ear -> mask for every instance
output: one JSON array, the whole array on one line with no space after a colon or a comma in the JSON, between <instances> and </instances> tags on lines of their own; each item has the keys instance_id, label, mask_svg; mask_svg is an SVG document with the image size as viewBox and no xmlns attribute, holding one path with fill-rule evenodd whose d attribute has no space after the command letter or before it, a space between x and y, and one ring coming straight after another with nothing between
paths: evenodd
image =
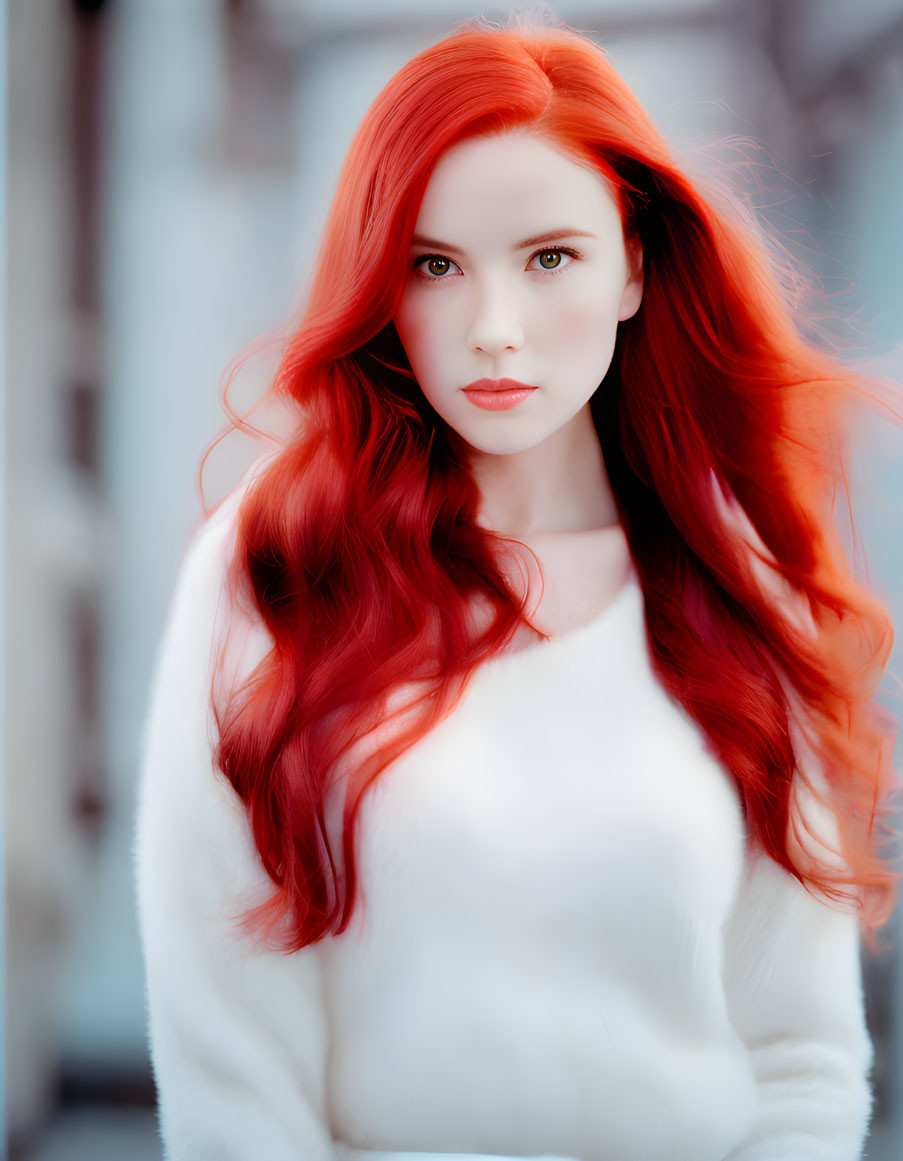
<instances>
[{"instance_id":1,"label":"ear","mask_svg":"<svg viewBox=\"0 0 903 1161\"><path fill-rule=\"evenodd\" d=\"M628 269L627 277L619 309L618 317L619 321L625 321L635 315L639 308L642 301L644 284L642 247L638 238L625 237L625 247Z\"/></svg>"}]
</instances>

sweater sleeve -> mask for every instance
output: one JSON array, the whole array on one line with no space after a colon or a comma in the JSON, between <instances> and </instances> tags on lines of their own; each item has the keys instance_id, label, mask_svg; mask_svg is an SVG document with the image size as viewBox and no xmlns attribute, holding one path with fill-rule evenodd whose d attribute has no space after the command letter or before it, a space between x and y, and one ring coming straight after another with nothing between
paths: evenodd
<instances>
[{"instance_id":1,"label":"sweater sleeve","mask_svg":"<svg viewBox=\"0 0 903 1161\"><path fill-rule=\"evenodd\" d=\"M871 1100L868 1075L873 1053L865 1024L859 958L858 919L818 900L772 859L760 852L750 863L726 932L724 971L725 989L732 1022L750 1051L758 1095L758 1109L748 1138L728 1156L731 1161L855 1161L860 1157L869 1119Z\"/></svg>"},{"instance_id":2,"label":"sweater sleeve","mask_svg":"<svg viewBox=\"0 0 903 1161\"><path fill-rule=\"evenodd\" d=\"M158 661L146 734L137 823L136 862L140 927L146 966L151 1054L159 1096L161 1130L167 1161L334 1161L336 1154L325 1111L326 1018L321 1000L320 958L314 947L289 956L260 948L237 932L234 918L269 894L269 882L258 860L243 806L225 779L213 768L209 709L212 645L237 503L235 496L219 509L196 537L184 561Z\"/></svg>"}]
</instances>

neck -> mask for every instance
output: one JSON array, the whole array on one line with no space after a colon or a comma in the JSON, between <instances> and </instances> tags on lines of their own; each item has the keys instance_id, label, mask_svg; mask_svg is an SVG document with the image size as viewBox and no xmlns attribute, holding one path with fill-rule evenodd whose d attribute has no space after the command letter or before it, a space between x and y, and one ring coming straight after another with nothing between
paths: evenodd
<instances>
[{"instance_id":1,"label":"neck","mask_svg":"<svg viewBox=\"0 0 903 1161\"><path fill-rule=\"evenodd\" d=\"M617 524L618 516L588 403L570 422L543 442L522 452L496 455L474 451L470 455L470 469L482 495L479 523L501 533L518 538L545 533L586 531Z\"/></svg>"}]
</instances>

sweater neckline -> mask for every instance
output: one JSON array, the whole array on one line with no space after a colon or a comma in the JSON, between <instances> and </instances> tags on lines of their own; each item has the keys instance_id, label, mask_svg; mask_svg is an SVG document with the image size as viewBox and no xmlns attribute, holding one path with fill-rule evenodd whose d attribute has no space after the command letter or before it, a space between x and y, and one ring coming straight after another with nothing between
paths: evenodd
<instances>
[{"instance_id":1,"label":"sweater neckline","mask_svg":"<svg viewBox=\"0 0 903 1161\"><path fill-rule=\"evenodd\" d=\"M511 662L530 663L527 658L533 657L537 664L542 659L547 659L558 652L576 648L603 631L605 627L623 621L625 606L638 599L642 609L642 591L635 568L631 565L624 583L609 603L588 622L562 633L552 634L515 651L505 650L490 657L479 666L477 672L501 668Z\"/></svg>"},{"instance_id":2,"label":"sweater neckline","mask_svg":"<svg viewBox=\"0 0 903 1161\"><path fill-rule=\"evenodd\" d=\"M544 649L559 645L563 646L567 643L591 635L604 624L616 620L621 607L631 598L631 594L636 594L640 587L635 569L631 563L624 582L618 591L605 607L588 622L560 633L552 634L521 652L530 652L533 648Z\"/></svg>"}]
</instances>

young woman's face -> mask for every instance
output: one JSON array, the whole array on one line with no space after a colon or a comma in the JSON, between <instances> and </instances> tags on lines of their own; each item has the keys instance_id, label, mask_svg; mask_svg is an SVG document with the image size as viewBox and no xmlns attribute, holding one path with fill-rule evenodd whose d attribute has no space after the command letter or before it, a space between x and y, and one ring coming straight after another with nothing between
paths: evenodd
<instances>
[{"instance_id":1,"label":"young woman's face","mask_svg":"<svg viewBox=\"0 0 903 1161\"><path fill-rule=\"evenodd\" d=\"M625 244L615 193L599 173L575 162L536 136L515 132L463 142L442 156L433 171L419 212L410 257L410 268L394 323L416 378L432 408L477 452L508 455L535 446L565 427L585 408L610 366L618 323L636 313L643 293L639 247Z\"/></svg>"}]
</instances>

